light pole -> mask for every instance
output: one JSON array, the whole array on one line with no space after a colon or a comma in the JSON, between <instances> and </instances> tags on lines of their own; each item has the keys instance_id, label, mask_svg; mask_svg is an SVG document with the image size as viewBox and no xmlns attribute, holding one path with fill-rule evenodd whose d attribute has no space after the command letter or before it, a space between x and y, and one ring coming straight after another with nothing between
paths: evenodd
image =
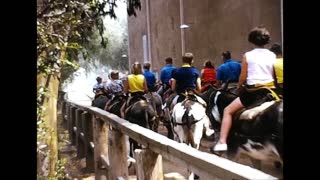
<instances>
[{"instance_id":1,"label":"light pole","mask_svg":"<svg viewBox=\"0 0 320 180\"><path fill-rule=\"evenodd\" d=\"M185 26L183 26L184 24L184 17L183 0L181 0L179 1L180 15L180 22L181 38L181 44L182 56L184 55L185 51L185 40L184 31L185 27L184 29Z\"/></svg>"},{"instance_id":2,"label":"light pole","mask_svg":"<svg viewBox=\"0 0 320 180\"><path fill-rule=\"evenodd\" d=\"M189 26L185 24L181 24L183 25L180 25L181 33L181 41L182 53L182 57L185 53L185 29L189 28Z\"/></svg>"}]
</instances>

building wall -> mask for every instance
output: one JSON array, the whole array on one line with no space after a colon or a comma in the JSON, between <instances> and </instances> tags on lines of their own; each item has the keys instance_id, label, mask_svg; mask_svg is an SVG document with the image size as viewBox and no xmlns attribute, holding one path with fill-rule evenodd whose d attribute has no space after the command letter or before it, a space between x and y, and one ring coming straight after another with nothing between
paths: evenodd
<instances>
[{"instance_id":1,"label":"building wall","mask_svg":"<svg viewBox=\"0 0 320 180\"><path fill-rule=\"evenodd\" d=\"M281 42L281 16L280 11L281 5L279 0L197 0L196 4L194 0L183 0L184 6L184 23L190 26L185 31L185 44L186 52L192 52L195 57L194 66L200 70L203 66L203 62L207 59L213 60L216 67L222 63L221 52L225 50L231 51L233 58L237 60L241 61L242 55L253 47L247 40L248 33L254 27L263 23L270 32L272 37L272 42ZM151 56L152 70L159 72L161 68L165 65L164 59L169 56L174 57L174 65L181 66L181 46L180 17L179 0L150 0ZM142 0L142 8L137 17L130 17L128 21L129 31L129 58L131 63L143 57L142 46L142 33L147 34L146 21L145 4L146 0Z\"/></svg>"},{"instance_id":2,"label":"building wall","mask_svg":"<svg viewBox=\"0 0 320 180\"><path fill-rule=\"evenodd\" d=\"M170 57L174 58L174 64L181 59L181 48L180 27L179 4L179 0L150 0L150 11L151 31L152 53L152 70L155 71L160 72L161 68L165 65L165 58Z\"/></svg>"},{"instance_id":3,"label":"building wall","mask_svg":"<svg viewBox=\"0 0 320 180\"><path fill-rule=\"evenodd\" d=\"M146 7L145 0L141 0L141 11L137 10L136 13L137 13L137 17L132 16L128 18L128 29L129 49L129 63L130 65L135 62L137 61L139 62L143 62L143 47L142 36L147 33L146 14Z\"/></svg>"}]
</instances>

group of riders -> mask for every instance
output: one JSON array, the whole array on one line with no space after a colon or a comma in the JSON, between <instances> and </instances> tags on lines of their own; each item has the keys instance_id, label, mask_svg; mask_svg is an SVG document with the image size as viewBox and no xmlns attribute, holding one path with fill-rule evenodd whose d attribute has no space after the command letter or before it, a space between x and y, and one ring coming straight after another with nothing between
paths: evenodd
<instances>
[{"instance_id":1,"label":"group of riders","mask_svg":"<svg viewBox=\"0 0 320 180\"><path fill-rule=\"evenodd\" d=\"M121 105L120 112L120 116L124 119L128 108L135 102L142 99L147 101L151 101L145 95L151 93L161 96L162 101L164 104L162 108L166 108L170 110L178 103L184 101L186 94L193 94L196 101L207 107L206 102L200 97L202 93L206 91L208 87L213 86L235 94L238 96L225 108L223 112L219 142L214 146L213 151L224 151L228 150L227 141L228 134L232 124L232 118L235 113L241 109L250 107L258 97L267 96L271 94L277 98L282 97L283 77L283 61L281 47L278 43L273 44L269 50L265 46L269 43L271 38L268 31L265 27L259 26L250 31L248 37L248 41L254 45L253 49L245 53L241 63L231 59L231 54L228 50L221 53L224 62L216 69L210 60L205 61L204 68L199 72L193 65L194 57L192 53L188 52L182 56L182 67L177 67L173 66L173 59L169 57L165 59L166 65L161 69L159 82L150 70L150 63L144 63L142 72L142 65L137 62L131 65L131 73L125 79L119 80L119 71L111 71L108 82L102 82L102 78L98 77L97 82L93 89L97 99L100 95L106 95L108 99L103 109L109 111L112 106L120 101L125 102Z\"/></svg>"}]
</instances>

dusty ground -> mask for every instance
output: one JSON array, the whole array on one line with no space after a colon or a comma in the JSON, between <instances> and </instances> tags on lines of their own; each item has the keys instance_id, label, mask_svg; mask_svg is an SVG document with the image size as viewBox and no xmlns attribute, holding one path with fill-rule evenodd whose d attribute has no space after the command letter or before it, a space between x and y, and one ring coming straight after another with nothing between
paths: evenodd
<instances>
[{"instance_id":1,"label":"dusty ground","mask_svg":"<svg viewBox=\"0 0 320 180\"><path fill-rule=\"evenodd\" d=\"M94 173L90 173L86 172L85 167L85 159L76 159L76 150L70 143L68 136L67 130L63 129L61 123L59 123L58 136L59 136L59 157L66 159L65 171L66 173L66 179L70 179L74 180L76 179L81 180L79 179L89 180L94 179ZM187 169L185 168L163 159L163 163L164 179L168 180L179 179L179 180L186 179L187 173ZM262 165L262 171L274 176L281 178L282 176L282 170L274 168L273 164L264 162ZM201 150L209 153L209 148L213 146L213 142L204 138L201 143L200 151ZM242 158L239 163L246 164L244 165L252 166L248 158ZM166 133L166 129L162 126L160 126L159 131L162 135ZM58 123L61 122L62 118L61 112L59 109L58 114ZM133 175L130 179L136 179ZM131 168L130 170L131 174L133 171Z\"/></svg>"}]
</instances>

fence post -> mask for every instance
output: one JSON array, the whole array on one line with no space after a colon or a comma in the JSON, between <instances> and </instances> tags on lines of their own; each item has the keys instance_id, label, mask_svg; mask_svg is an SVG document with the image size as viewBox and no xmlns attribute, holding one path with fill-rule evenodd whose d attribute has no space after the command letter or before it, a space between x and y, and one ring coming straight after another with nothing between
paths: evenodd
<instances>
[{"instance_id":1,"label":"fence post","mask_svg":"<svg viewBox=\"0 0 320 180\"><path fill-rule=\"evenodd\" d=\"M108 129L106 123L102 120L93 116L92 116L94 128L93 127L94 143L94 157L95 175L95 179L98 180L104 179L104 175L107 179L112 179L107 176L110 165L108 161L108 148L107 143ZM100 157L107 157L105 158L107 162L102 162L102 158Z\"/></svg>"},{"instance_id":2,"label":"fence post","mask_svg":"<svg viewBox=\"0 0 320 180\"><path fill-rule=\"evenodd\" d=\"M83 134L82 121L83 121L82 117L82 113L85 112L81 109L77 109L76 112L76 119L75 123L76 131L75 130L76 138L76 142L77 154L77 158L83 158L84 156L84 143L82 139L81 138L81 134Z\"/></svg>"},{"instance_id":3,"label":"fence post","mask_svg":"<svg viewBox=\"0 0 320 180\"><path fill-rule=\"evenodd\" d=\"M75 145L75 137L73 129L75 123L76 109L78 109L74 106L71 106L70 108L71 114L70 112L70 117L68 123L68 125L69 137L71 141L71 145Z\"/></svg>"},{"instance_id":4,"label":"fence post","mask_svg":"<svg viewBox=\"0 0 320 180\"><path fill-rule=\"evenodd\" d=\"M136 159L137 179L152 179L163 180L162 158L162 156L154 152L149 149L136 149L134 155L135 159Z\"/></svg>"},{"instance_id":5,"label":"fence post","mask_svg":"<svg viewBox=\"0 0 320 180\"><path fill-rule=\"evenodd\" d=\"M62 126L64 129L68 129L68 119L70 118L69 109L69 103L68 103L65 101L63 101L62 110Z\"/></svg>"},{"instance_id":6,"label":"fence post","mask_svg":"<svg viewBox=\"0 0 320 180\"><path fill-rule=\"evenodd\" d=\"M83 121L82 122L83 131L84 135L84 155L86 158L86 172L94 172L94 161L93 150L94 146L90 146L93 145L93 127L91 114L86 111L82 114Z\"/></svg>"},{"instance_id":7,"label":"fence post","mask_svg":"<svg viewBox=\"0 0 320 180\"><path fill-rule=\"evenodd\" d=\"M119 131L115 129L110 129L109 132L109 142L108 140L109 155L110 165L111 163L110 169L111 179L116 179L120 176L123 177L128 178L128 173L127 154L126 139L124 134Z\"/></svg>"}]
</instances>

